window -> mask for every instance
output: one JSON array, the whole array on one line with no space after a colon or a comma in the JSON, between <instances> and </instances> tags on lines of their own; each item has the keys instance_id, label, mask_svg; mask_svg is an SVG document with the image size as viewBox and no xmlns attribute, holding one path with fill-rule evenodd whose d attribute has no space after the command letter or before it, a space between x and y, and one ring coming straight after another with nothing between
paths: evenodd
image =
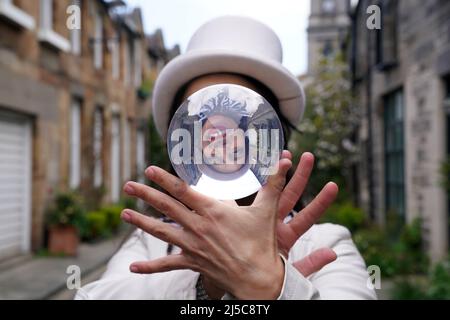
<instances>
[{"instance_id":1,"label":"window","mask_svg":"<svg viewBox=\"0 0 450 320\"><path fill-rule=\"evenodd\" d=\"M398 41L397 32L397 22L398 0L382 0L380 4L381 6L381 22L382 28L376 32L376 62L379 69L387 69L396 65L397 61L397 45Z\"/></svg>"},{"instance_id":2,"label":"window","mask_svg":"<svg viewBox=\"0 0 450 320\"><path fill-rule=\"evenodd\" d=\"M54 25L53 24L54 4L53 0L40 0L40 29L38 35L40 41L49 45L57 49L62 51L67 52L71 50L71 45L69 41L65 38L57 33L53 29Z\"/></svg>"},{"instance_id":3,"label":"window","mask_svg":"<svg viewBox=\"0 0 450 320\"><path fill-rule=\"evenodd\" d=\"M114 39L109 39L108 45L111 53L112 67L112 71L111 69L113 79L118 79L120 75L120 54L119 56L120 42L119 36L117 33Z\"/></svg>"},{"instance_id":4,"label":"window","mask_svg":"<svg viewBox=\"0 0 450 320\"><path fill-rule=\"evenodd\" d=\"M81 101L77 99L73 99L71 107L70 128L70 171L69 182L70 188L75 189L80 186L81 166Z\"/></svg>"},{"instance_id":5,"label":"window","mask_svg":"<svg viewBox=\"0 0 450 320\"><path fill-rule=\"evenodd\" d=\"M125 39L124 44L125 42L124 51L124 62L123 66L124 70L124 82L126 85L130 84L131 79L132 67L133 50L133 46L131 41L127 39Z\"/></svg>"},{"instance_id":6,"label":"window","mask_svg":"<svg viewBox=\"0 0 450 320\"><path fill-rule=\"evenodd\" d=\"M70 35L71 49L73 54L76 55L80 55L81 53L81 30L79 29L74 29L70 30ZM73 0L72 3L74 5L81 9L81 0Z\"/></svg>"},{"instance_id":7,"label":"window","mask_svg":"<svg viewBox=\"0 0 450 320\"><path fill-rule=\"evenodd\" d=\"M0 0L0 16L5 18L14 24L26 29L30 29L30 30L35 28L35 21L33 17L22 10L20 8L16 7L12 0Z\"/></svg>"},{"instance_id":8,"label":"window","mask_svg":"<svg viewBox=\"0 0 450 320\"><path fill-rule=\"evenodd\" d=\"M130 179L131 175L131 152L130 147L132 143L130 134L131 120L126 120L125 123L124 130L123 151L123 180L125 181Z\"/></svg>"},{"instance_id":9,"label":"window","mask_svg":"<svg viewBox=\"0 0 450 320\"><path fill-rule=\"evenodd\" d=\"M145 143L145 132L143 129L139 129L138 131L137 129L136 144L136 168L137 172L138 182L143 183L145 180L144 176L144 172L146 168L146 163L145 150L146 152Z\"/></svg>"},{"instance_id":10,"label":"window","mask_svg":"<svg viewBox=\"0 0 450 320\"><path fill-rule=\"evenodd\" d=\"M110 173L111 180L110 185L111 197L111 201L115 202L119 201L120 197L121 188L120 171L120 115L114 114L111 121L111 174Z\"/></svg>"},{"instance_id":11,"label":"window","mask_svg":"<svg viewBox=\"0 0 450 320\"><path fill-rule=\"evenodd\" d=\"M331 58L333 56L334 52L332 41L328 40L326 41L325 41L322 54L323 54L323 56L327 58Z\"/></svg>"},{"instance_id":12,"label":"window","mask_svg":"<svg viewBox=\"0 0 450 320\"><path fill-rule=\"evenodd\" d=\"M141 42L139 39L134 39L133 46L134 46L133 50L134 54L134 68L135 66L134 75L134 81L135 87L139 87L141 85L142 77L142 71Z\"/></svg>"},{"instance_id":13,"label":"window","mask_svg":"<svg viewBox=\"0 0 450 320\"><path fill-rule=\"evenodd\" d=\"M102 186L103 182L103 109L99 107L94 112L93 140L93 146L94 168L94 179L93 181L94 187L98 188Z\"/></svg>"},{"instance_id":14,"label":"window","mask_svg":"<svg viewBox=\"0 0 450 320\"><path fill-rule=\"evenodd\" d=\"M101 69L103 66L103 18L101 14L97 9L94 14L94 20L95 26L93 46L94 50L94 65L95 69Z\"/></svg>"},{"instance_id":15,"label":"window","mask_svg":"<svg viewBox=\"0 0 450 320\"><path fill-rule=\"evenodd\" d=\"M386 185L385 192L385 196L386 212L397 214L404 219L405 214L405 179L404 174L405 170L404 165L404 116L403 95L402 90L389 95L385 98L384 115L385 152L385 181Z\"/></svg>"}]
</instances>

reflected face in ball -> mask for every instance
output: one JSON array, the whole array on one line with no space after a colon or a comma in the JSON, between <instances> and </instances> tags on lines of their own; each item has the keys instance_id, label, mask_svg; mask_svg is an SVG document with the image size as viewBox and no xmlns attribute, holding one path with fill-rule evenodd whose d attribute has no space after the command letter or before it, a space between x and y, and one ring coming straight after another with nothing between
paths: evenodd
<instances>
[{"instance_id":1,"label":"reflected face in ball","mask_svg":"<svg viewBox=\"0 0 450 320\"><path fill-rule=\"evenodd\" d=\"M178 176L184 180L194 189L206 195L224 200L241 199L255 193L267 182L268 176L276 173L284 139L281 123L274 109L264 97L252 90L242 86L230 84L217 84L200 89L189 96L179 107L172 118L168 131L167 147L172 165Z\"/></svg>"},{"instance_id":2,"label":"reflected face in ball","mask_svg":"<svg viewBox=\"0 0 450 320\"><path fill-rule=\"evenodd\" d=\"M202 128L202 149L205 162L209 162L214 169L222 173L231 173L239 171L245 163L245 138L237 122L233 119L224 115L217 114L219 115L213 115L208 118Z\"/></svg>"}]
</instances>

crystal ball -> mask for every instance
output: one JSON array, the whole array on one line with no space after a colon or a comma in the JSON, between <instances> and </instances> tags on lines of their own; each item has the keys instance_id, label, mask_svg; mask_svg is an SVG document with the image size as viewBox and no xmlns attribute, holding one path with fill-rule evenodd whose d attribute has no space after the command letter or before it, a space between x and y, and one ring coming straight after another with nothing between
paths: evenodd
<instances>
[{"instance_id":1,"label":"crystal ball","mask_svg":"<svg viewBox=\"0 0 450 320\"><path fill-rule=\"evenodd\" d=\"M185 181L196 191L219 200L235 200L244 198L256 192L266 183L269 176L276 173L284 142L282 126L275 110L265 98L256 92L245 87L232 84L219 84L206 87L194 93L183 102L174 115L169 126L167 138L167 146L171 163L178 176Z\"/></svg>"}]
</instances>

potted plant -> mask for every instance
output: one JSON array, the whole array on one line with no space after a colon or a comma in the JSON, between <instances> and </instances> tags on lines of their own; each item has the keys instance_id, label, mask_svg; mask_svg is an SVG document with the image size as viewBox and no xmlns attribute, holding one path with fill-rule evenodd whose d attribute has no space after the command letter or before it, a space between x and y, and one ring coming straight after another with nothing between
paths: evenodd
<instances>
[{"instance_id":1,"label":"potted plant","mask_svg":"<svg viewBox=\"0 0 450 320\"><path fill-rule=\"evenodd\" d=\"M85 211L77 195L73 193L59 193L56 197L54 203L49 210L47 218L48 220L49 234L48 249L50 254L60 254L72 256L77 255L80 236L80 232L85 224Z\"/></svg>"}]
</instances>

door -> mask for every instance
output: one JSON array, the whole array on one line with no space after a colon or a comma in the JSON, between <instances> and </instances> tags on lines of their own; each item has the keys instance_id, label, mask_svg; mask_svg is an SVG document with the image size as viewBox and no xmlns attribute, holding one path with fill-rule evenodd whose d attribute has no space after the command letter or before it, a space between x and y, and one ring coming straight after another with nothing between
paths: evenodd
<instances>
[{"instance_id":1,"label":"door","mask_svg":"<svg viewBox=\"0 0 450 320\"><path fill-rule=\"evenodd\" d=\"M30 248L31 186L31 126L30 121L26 118L12 114L0 112L0 260L29 252Z\"/></svg>"}]
</instances>

